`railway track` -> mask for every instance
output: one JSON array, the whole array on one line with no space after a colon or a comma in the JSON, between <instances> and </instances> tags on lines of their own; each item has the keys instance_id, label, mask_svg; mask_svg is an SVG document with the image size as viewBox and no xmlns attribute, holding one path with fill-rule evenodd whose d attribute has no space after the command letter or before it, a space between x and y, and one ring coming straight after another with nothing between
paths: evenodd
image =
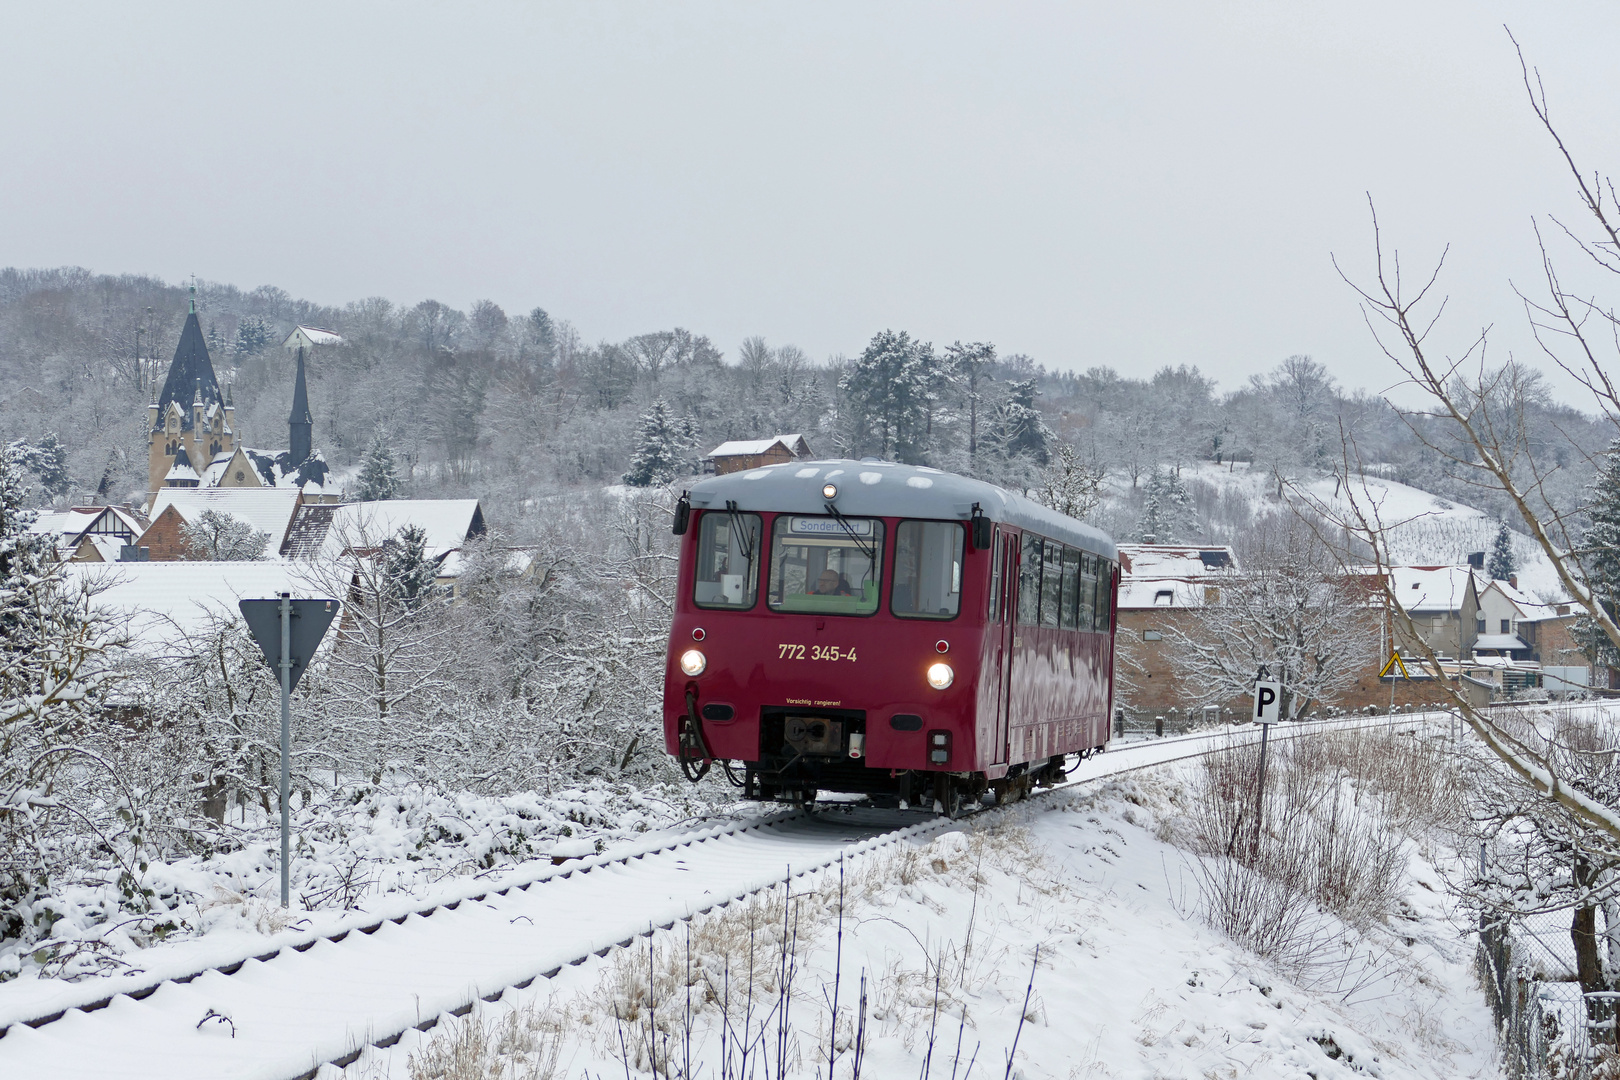
<instances>
[{"instance_id":1,"label":"railway track","mask_svg":"<svg viewBox=\"0 0 1620 1080\"><path fill-rule=\"evenodd\" d=\"M961 820L842 808L812 815L794 811L711 827L515 877L483 892L360 920L331 932L296 936L255 954L161 976L68 986L47 1002L0 1013L0 1075L10 1078L151 1077L179 1080L237 1077L276 1080L313 1077L327 1064L341 1067L355 1061L367 1046L389 1047L410 1029L429 1030L444 1017L465 1015L478 1004L634 942L637 938L852 857L961 827ZM1126 744L1078 764L1064 783L1035 794L1034 803L1055 810L1068 803L1061 795L1085 784L1200 756L1256 736L1252 728ZM1325 731L1390 726L1390 717L1289 724L1272 738L1298 738ZM1398 718L1406 728L1420 717Z\"/></svg>"}]
</instances>

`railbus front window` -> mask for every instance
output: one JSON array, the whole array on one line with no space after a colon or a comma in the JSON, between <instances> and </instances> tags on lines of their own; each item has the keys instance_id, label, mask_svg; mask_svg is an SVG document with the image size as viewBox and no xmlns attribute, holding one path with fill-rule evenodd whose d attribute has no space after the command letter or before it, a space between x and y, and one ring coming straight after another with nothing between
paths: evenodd
<instances>
[{"instance_id":1,"label":"railbus front window","mask_svg":"<svg viewBox=\"0 0 1620 1080\"><path fill-rule=\"evenodd\" d=\"M964 540L964 527L955 522L905 521L898 526L895 549L895 566L891 597L891 610L895 615L908 618L950 619L957 615L960 607Z\"/></svg>"},{"instance_id":2,"label":"railbus front window","mask_svg":"<svg viewBox=\"0 0 1620 1080\"><path fill-rule=\"evenodd\" d=\"M758 514L708 511L701 516L698 530L697 561L693 599L698 607L740 610L752 608L757 600L758 571L762 522Z\"/></svg>"},{"instance_id":3,"label":"railbus front window","mask_svg":"<svg viewBox=\"0 0 1620 1080\"><path fill-rule=\"evenodd\" d=\"M781 515L774 519L767 602L774 611L856 615L869 615L877 612L884 534L883 522L875 518Z\"/></svg>"}]
</instances>

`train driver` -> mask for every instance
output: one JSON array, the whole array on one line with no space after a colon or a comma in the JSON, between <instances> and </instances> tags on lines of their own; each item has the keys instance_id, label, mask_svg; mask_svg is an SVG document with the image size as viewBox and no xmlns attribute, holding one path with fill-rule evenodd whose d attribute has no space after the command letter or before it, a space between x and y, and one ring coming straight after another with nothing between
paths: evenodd
<instances>
[{"instance_id":1,"label":"train driver","mask_svg":"<svg viewBox=\"0 0 1620 1080\"><path fill-rule=\"evenodd\" d=\"M820 573L815 587L812 591L812 595L841 596L853 596L853 591L846 579L837 571L829 567L825 569Z\"/></svg>"}]
</instances>

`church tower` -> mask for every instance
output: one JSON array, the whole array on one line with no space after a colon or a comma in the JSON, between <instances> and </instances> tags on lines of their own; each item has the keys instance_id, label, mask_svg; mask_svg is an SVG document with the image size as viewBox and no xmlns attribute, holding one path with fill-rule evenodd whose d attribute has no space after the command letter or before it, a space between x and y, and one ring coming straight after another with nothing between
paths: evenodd
<instances>
[{"instance_id":1,"label":"church tower","mask_svg":"<svg viewBox=\"0 0 1620 1080\"><path fill-rule=\"evenodd\" d=\"M223 394L210 359L195 308L195 285L191 290L190 309L167 377L157 400L148 406L149 452L148 505L165 485L195 487L217 457L235 452L234 408Z\"/></svg>"},{"instance_id":2,"label":"church tower","mask_svg":"<svg viewBox=\"0 0 1620 1080\"><path fill-rule=\"evenodd\" d=\"M295 468L302 465L309 459L312 452L312 415L309 408L305 374L305 350L300 345L297 350L297 369L292 408L289 420L289 466Z\"/></svg>"}]
</instances>

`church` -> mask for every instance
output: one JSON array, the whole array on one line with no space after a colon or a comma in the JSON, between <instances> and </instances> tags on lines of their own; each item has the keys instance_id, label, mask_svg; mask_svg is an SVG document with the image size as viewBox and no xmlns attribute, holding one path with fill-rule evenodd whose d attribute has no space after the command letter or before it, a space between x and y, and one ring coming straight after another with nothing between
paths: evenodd
<instances>
[{"instance_id":1,"label":"church","mask_svg":"<svg viewBox=\"0 0 1620 1080\"><path fill-rule=\"evenodd\" d=\"M229 392L219 384L198 318L193 286L189 310L170 369L157 400L148 406L149 456L148 511L154 507L164 489L209 487L226 488L284 488L300 490L303 503L339 502L341 493L326 494L327 463L312 447L313 420L308 403L305 372L305 349L299 345L287 450L279 452L259 450L242 445Z\"/></svg>"}]
</instances>

